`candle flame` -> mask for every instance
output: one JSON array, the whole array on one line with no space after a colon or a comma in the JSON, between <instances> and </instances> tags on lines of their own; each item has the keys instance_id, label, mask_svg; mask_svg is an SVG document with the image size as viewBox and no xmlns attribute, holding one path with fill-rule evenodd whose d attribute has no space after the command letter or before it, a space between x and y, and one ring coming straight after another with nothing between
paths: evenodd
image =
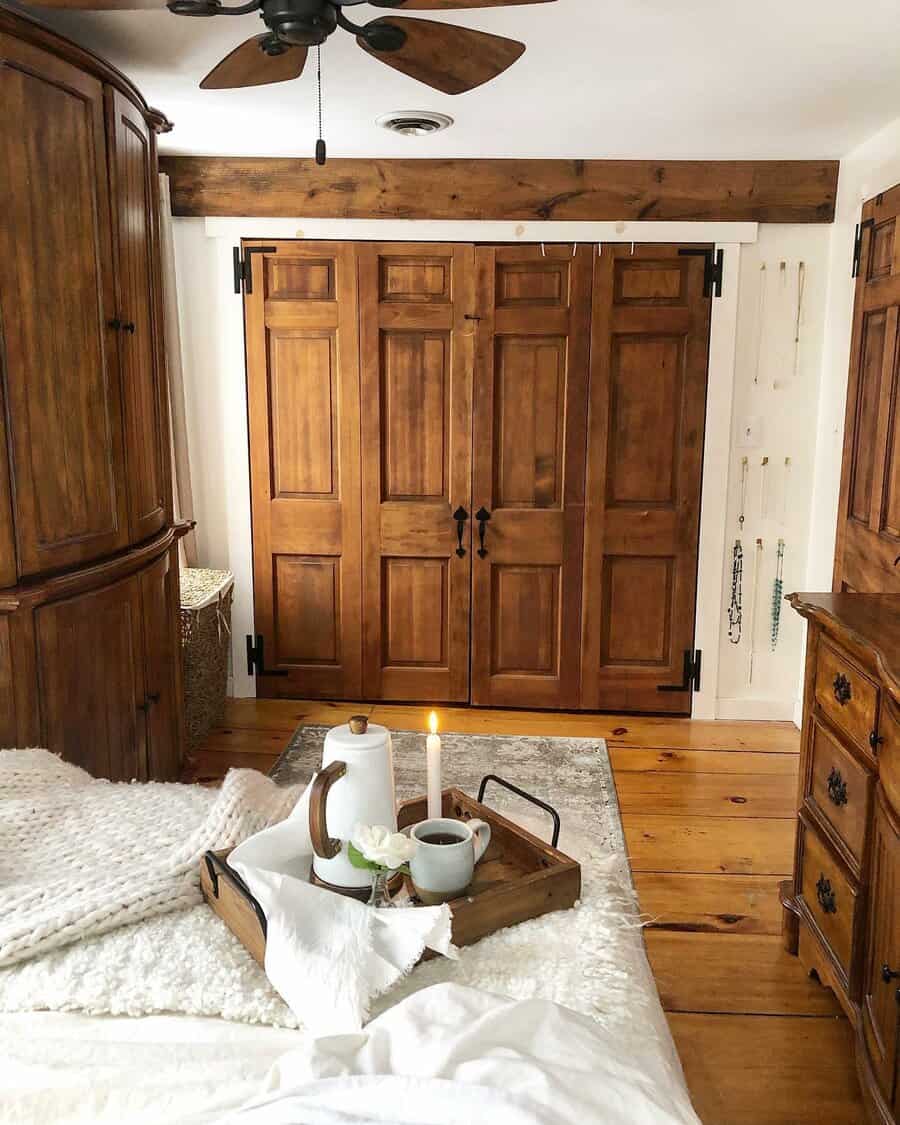
<instances>
[{"instance_id":1,"label":"candle flame","mask_svg":"<svg viewBox=\"0 0 900 1125\"><path fill-rule=\"evenodd\" d=\"M428 718L429 729L432 734L436 734L438 730L438 717L436 711L431 711Z\"/></svg>"}]
</instances>

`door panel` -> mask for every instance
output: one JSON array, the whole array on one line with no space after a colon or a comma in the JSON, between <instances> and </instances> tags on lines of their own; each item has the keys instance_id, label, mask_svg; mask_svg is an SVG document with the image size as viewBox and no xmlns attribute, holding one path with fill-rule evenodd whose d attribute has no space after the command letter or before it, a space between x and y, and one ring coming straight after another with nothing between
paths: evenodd
<instances>
[{"instance_id":1,"label":"door panel","mask_svg":"<svg viewBox=\"0 0 900 1125\"><path fill-rule=\"evenodd\" d=\"M144 711L145 693L140 576L132 576L122 581L63 601L45 605L36 609L38 660L43 745L97 777L124 780L147 777L147 729ZM90 659L72 659L76 653L90 654Z\"/></svg>"},{"instance_id":2,"label":"door panel","mask_svg":"<svg viewBox=\"0 0 900 1125\"><path fill-rule=\"evenodd\" d=\"M478 342L475 389L473 509L490 512L485 525L485 555L473 557L472 606L472 702L487 706L577 707L579 690L579 649L568 639L580 635L584 483L592 247L549 247L545 253L537 246L494 247L476 247Z\"/></svg>"},{"instance_id":3,"label":"door panel","mask_svg":"<svg viewBox=\"0 0 900 1125\"><path fill-rule=\"evenodd\" d=\"M473 310L473 248L464 245L370 244L359 247L359 284L361 324L364 697L368 698L467 701L471 547L471 436L472 322L465 319ZM467 513L460 554L454 512L461 507Z\"/></svg>"},{"instance_id":4,"label":"door panel","mask_svg":"<svg viewBox=\"0 0 900 1125\"><path fill-rule=\"evenodd\" d=\"M177 551L173 550L159 557L140 573L145 671L145 702L149 740L148 751L148 775L157 780L178 781L181 768L181 740L177 725L181 721L178 706L180 695L180 645L176 627L176 607L179 603L178 590Z\"/></svg>"},{"instance_id":5,"label":"door panel","mask_svg":"<svg viewBox=\"0 0 900 1125\"><path fill-rule=\"evenodd\" d=\"M106 324L115 314L102 85L97 80L36 48L0 35L0 102L5 120L17 124L0 130L0 214L0 293L5 349L4 375L12 455L12 492L19 574L23 576L69 567L124 548L129 539L124 483L120 393L113 331Z\"/></svg>"},{"instance_id":6,"label":"door panel","mask_svg":"<svg viewBox=\"0 0 900 1125\"><path fill-rule=\"evenodd\" d=\"M834 589L861 592L900 592L900 496L900 427L898 423L898 369L898 313L900 309L900 241L896 220L900 207L900 185L864 204L859 274L857 278L845 428L842 479L833 583Z\"/></svg>"},{"instance_id":7,"label":"door panel","mask_svg":"<svg viewBox=\"0 0 900 1125\"><path fill-rule=\"evenodd\" d=\"M256 677L260 696L360 697L361 691L359 370L356 249L350 244L277 242L275 253L253 254L253 292L245 298L254 560L255 631L264 638L267 666L288 672L283 677Z\"/></svg>"},{"instance_id":8,"label":"door panel","mask_svg":"<svg viewBox=\"0 0 900 1125\"><path fill-rule=\"evenodd\" d=\"M703 257L678 255L678 246L604 246L594 265L591 392L587 469L581 705L589 709L690 712L690 692L658 692L657 685L682 682L684 651L693 647L701 481L711 300L703 295Z\"/></svg>"},{"instance_id":9,"label":"door panel","mask_svg":"<svg viewBox=\"0 0 900 1125\"><path fill-rule=\"evenodd\" d=\"M110 144L112 151L114 232L116 239L117 285L117 318L123 325L118 334L125 422L125 446L131 539L134 543L150 537L166 525L168 427L164 423L164 387L156 344L163 330L153 298L157 288L153 260L157 239L156 195L153 180L155 168L150 132L138 108L117 92L111 92Z\"/></svg>"}]
</instances>

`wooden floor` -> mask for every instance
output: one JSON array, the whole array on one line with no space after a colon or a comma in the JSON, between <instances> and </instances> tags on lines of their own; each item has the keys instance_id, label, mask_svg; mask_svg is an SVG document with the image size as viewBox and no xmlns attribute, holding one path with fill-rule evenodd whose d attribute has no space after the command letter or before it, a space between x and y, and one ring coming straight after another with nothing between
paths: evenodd
<instances>
[{"instance_id":1,"label":"wooden floor","mask_svg":"<svg viewBox=\"0 0 900 1125\"><path fill-rule=\"evenodd\" d=\"M799 735L791 724L722 722L441 708L442 726L447 730L604 737L609 746L641 908L651 921L645 933L648 952L697 1110L705 1125L860 1125L865 1119L852 1060L849 1027L831 993L806 977L797 960L782 951L777 883L791 872ZM211 735L196 756L189 776L198 780L215 780L231 765L269 769L299 723L338 723L358 712L390 727L417 727L425 723L422 707L239 700L229 702L225 727Z\"/></svg>"}]
</instances>

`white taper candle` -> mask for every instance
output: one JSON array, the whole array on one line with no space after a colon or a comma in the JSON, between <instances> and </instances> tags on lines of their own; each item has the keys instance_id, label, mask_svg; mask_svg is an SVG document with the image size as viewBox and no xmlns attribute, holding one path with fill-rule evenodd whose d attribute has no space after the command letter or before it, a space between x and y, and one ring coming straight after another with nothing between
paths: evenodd
<instances>
[{"instance_id":1,"label":"white taper candle","mask_svg":"<svg viewBox=\"0 0 900 1125\"><path fill-rule=\"evenodd\" d=\"M428 819L438 818L442 817L441 756L441 739L437 732L438 726L438 718L436 712L432 711L429 716L429 733L426 740L427 792L427 813Z\"/></svg>"}]
</instances>

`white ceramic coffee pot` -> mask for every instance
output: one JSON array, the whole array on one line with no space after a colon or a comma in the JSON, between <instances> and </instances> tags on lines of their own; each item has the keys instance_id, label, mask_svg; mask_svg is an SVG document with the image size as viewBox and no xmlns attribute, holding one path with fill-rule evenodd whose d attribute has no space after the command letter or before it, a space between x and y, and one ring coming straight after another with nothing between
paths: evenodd
<instances>
[{"instance_id":1,"label":"white ceramic coffee pot","mask_svg":"<svg viewBox=\"0 0 900 1125\"><path fill-rule=\"evenodd\" d=\"M348 893L368 891L372 879L371 872L352 866L348 854L348 842L356 825L383 825L396 832L396 806L391 738L388 729L376 724L369 724L366 716L353 716L349 723L333 728L327 732L324 743L322 768L314 779L310 800L310 832L314 852L313 867L314 881Z\"/></svg>"}]
</instances>

